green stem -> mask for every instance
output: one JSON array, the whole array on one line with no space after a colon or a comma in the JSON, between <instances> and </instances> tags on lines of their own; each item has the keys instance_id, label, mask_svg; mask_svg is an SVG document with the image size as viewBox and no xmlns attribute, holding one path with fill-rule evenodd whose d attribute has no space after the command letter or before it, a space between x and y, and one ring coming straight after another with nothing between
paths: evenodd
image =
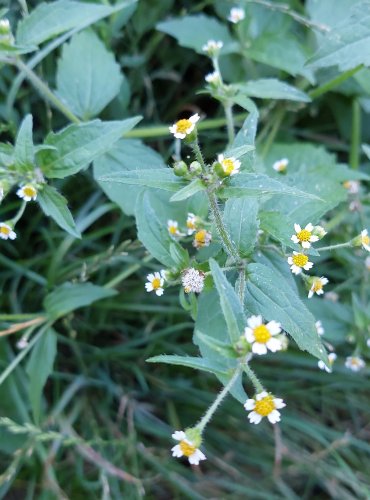
<instances>
[{"instance_id":1,"label":"green stem","mask_svg":"<svg viewBox=\"0 0 370 500\"><path fill-rule=\"evenodd\" d=\"M318 248L315 249L319 252L322 251L327 251L336 249L341 248L351 247L352 246L351 242L345 242L347 243L342 243L334 245L327 246Z\"/></svg>"},{"instance_id":2,"label":"green stem","mask_svg":"<svg viewBox=\"0 0 370 500\"><path fill-rule=\"evenodd\" d=\"M225 113L227 128L228 138L228 142L230 146L234 141L235 139L234 118L233 120L232 104L229 101L225 101L223 104L224 109Z\"/></svg>"},{"instance_id":3,"label":"green stem","mask_svg":"<svg viewBox=\"0 0 370 500\"><path fill-rule=\"evenodd\" d=\"M216 196L213 191L207 191L208 196L210 204L211 212L219 235L222 241L224 247L227 252L236 262L240 262L240 258L237 251L232 242L224 225L221 214L218 207L217 200Z\"/></svg>"},{"instance_id":4,"label":"green stem","mask_svg":"<svg viewBox=\"0 0 370 500\"><path fill-rule=\"evenodd\" d=\"M229 381L220 392L215 400L209 408L198 424L197 423L196 428L202 433L204 429L210 420L220 404L229 392L239 376L242 370L243 366L242 364L239 364L235 370L232 376Z\"/></svg>"},{"instance_id":5,"label":"green stem","mask_svg":"<svg viewBox=\"0 0 370 500\"><path fill-rule=\"evenodd\" d=\"M345 72L326 83L310 91L308 94L312 99L314 99L331 90L339 85L351 77L361 69L363 68L363 64Z\"/></svg>"},{"instance_id":6,"label":"green stem","mask_svg":"<svg viewBox=\"0 0 370 500\"><path fill-rule=\"evenodd\" d=\"M251 381L256 391L256 393L260 393L264 391L264 388L255 373L250 367L248 363L245 363L243 366L245 372Z\"/></svg>"},{"instance_id":7,"label":"green stem","mask_svg":"<svg viewBox=\"0 0 370 500\"><path fill-rule=\"evenodd\" d=\"M237 293L239 297L240 301L243 306L244 302L245 284L246 281L245 278L245 268L243 267L239 272L239 277L237 285Z\"/></svg>"},{"instance_id":8,"label":"green stem","mask_svg":"<svg viewBox=\"0 0 370 500\"><path fill-rule=\"evenodd\" d=\"M80 123L79 118L66 106L63 103L49 88L27 65L23 63L22 59L17 59L12 62L18 67L19 70L23 72L30 81L43 97L50 101L51 105L52 104L73 123Z\"/></svg>"},{"instance_id":9,"label":"green stem","mask_svg":"<svg viewBox=\"0 0 370 500\"><path fill-rule=\"evenodd\" d=\"M200 164L201 165L203 174L205 174L207 173L207 169L201 150L199 144L198 138L196 137L195 141L191 143L192 148L195 156L197 160Z\"/></svg>"},{"instance_id":10,"label":"green stem","mask_svg":"<svg viewBox=\"0 0 370 500\"><path fill-rule=\"evenodd\" d=\"M361 110L359 100L355 97L352 103L352 129L351 140L350 155L350 159L349 163L353 169L358 169L359 165L360 157L361 128Z\"/></svg>"},{"instance_id":11,"label":"green stem","mask_svg":"<svg viewBox=\"0 0 370 500\"><path fill-rule=\"evenodd\" d=\"M25 210L27 203L26 201L23 201L18 211L18 212L12 220L11 218L11 222L14 227L18 221L19 221L23 214Z\"/></svg>"}]
</instances>

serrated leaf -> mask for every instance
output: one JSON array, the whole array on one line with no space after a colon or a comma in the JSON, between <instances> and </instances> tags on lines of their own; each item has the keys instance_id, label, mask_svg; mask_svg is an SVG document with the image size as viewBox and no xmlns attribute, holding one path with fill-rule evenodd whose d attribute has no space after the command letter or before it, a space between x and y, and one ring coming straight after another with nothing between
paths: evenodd
<instances>
[{"instance_id":1,"label":"serrated leaf","mask_svg":"<svg viewBox=\"0 0 370 500\"><path fill-rule=\"evenodd\" d=\"M197 193L201 191L205 190L205 187L200 179L193 179L189 184L185 186L174 194L170 199L171 202L182 201L187 199Z\"/></svg>"},{"instance_id":2,"label":"serrated leaf","mask_svg":"<svg viewBox=\"0 0 370 500\"><path fill-rule=\"evenodd\" d=\"M109 289L86 282L87 283L65 283L57 288L46 296L43 303L46 312L51 319L55 320L66 315L71 312L79 308L88 306L97 301L118 294L115 290Z\"/></svg>"},{"instance_id":3,"label":"serrated leaf","mask_svg":"<svg viewBox=\"0 0 370 500\"><path fill-rule=\"evenodd\" d=\"M116 183L134 185L138 185L146 187L161 189L173 192L184 186L184 182L174 175L173 170L160 168L161 169L139 170L134 170L115 172L107 176L99 177L98 181L102 183Z\"/></svg>"},{"instance_id":4,"label":"serrated leaf","mask_svg":"<svg viewBox=\"0 0 370 500\"><path fill-rule=\"evenodd\" d=\"M317 333L314 317L290 286L285 281L282 275L271 268L261 264L250 264L247 268L247 282L245 298L245 303L247 307L253 314L262 315L264 319L268 321L273 320L278 321L286 332L290 334L297 344L300 349L308 351L309 353L328 364L327 354Z\"/></svg>"},{"instance_id":5,"label":"serrated leaf","mask_svg":"<svg viewBox=\"0 0 370 500\"><path fill-rule=\"evenodd\" d=\"M59 60L56 78L57 84L57 94L67 105L71 111L84 120L94 117L102 111L110 101L116 97L120 90L123 79L120 68L111 54L93 31L85 31L74 36L69 43L63 45L62 54Z\"/></svg>"},{"instance_id":6,"label":"serrated leaf","mask_svg":"<svg viewBox=\"0 0 370 500\"><path fill-rule=\"evenodd\" d=\"M52 328L48 328L42 335L36 344L33 349L26 367L26 370L29 376L29 396L35 422L38 423L40 419L40 409L42 392L48 378L52 372L57 349L57 340L56 333Z\"/></svg>"},{"instance_id":7,"label":"serrated leaf","mask_svg":"<svg viewBox=\"0 0 370 500\"><path fill-rule=\"evenodd\" d=\"M310 102L311 100L307 94L300 90L282 81L272 78L268 78L264 79L261 79L234 85L238 90L240 92L250 97L269 99L279 99L296 101L301 102Z\"/></svg>"},{"instance_id":8,"label":"serrated leaf","mask_svg":"<svg viewBox=\"0 0 370 500\"><path fill-rule=\"evenodd\" d=\"M230 199L226 201L223 216L226 227L233 243L241 257L246 257L253 251L257 238L257 234L259 225L258 220L258 201L254 198L248 198L244 197L242 198Z\"/></svg>"},{"instance_id":9,"label":"serrated leaf","mask_svg":"<svg viewBox=\"0 0 370 500\"><path fill-rule=\"evenodd\" d=\"M219 294L221 308L227 325L230 340L233 344L238 341L244 328L244 320L243 309L239 299L233 287L228 281L217 263L214 259L210 259L210 268L218 294Z\"/></svg>"},{"instance_id":10,"label":"serrated leaf","mask_svg":"<svg viewBox=\"0 0 370 500\"><path fill-rule=\"evenodd\" d=\"M67 206L67 200L54 188L45 184L42 189L38 191L37 200L45 215L49 216L63 229L76 238L81 238L81 234L76 227L73 217Z\"/></svg>"},{"instance_id":11,"label":"serrated leaf","mask_svg":"<svg viewBox=\"0 0 370 500\"><path fill-rule=\"evenodd\" d=\"M106 152L127 132L133 128L141 119L141 117L135 117L120 121L112 121L104 122L97 120L85 123L69 125L58 133L52 133L48 135L45 141L46 145L54 146L57 150L49 150L41 151L38 155L40 166L45 175L50 178L62 178L76 173L87 166L93 161Z\"/></svg>"},{"instance_id":12,"label":"serrated leaf","mask_svg":"<svg viewBox=\"0 0 370 500\"><path fill-rule=\"evenodd\" d=\"M33 120L31 115L27 115L22 122L20 127L18 133L15 144L14 151L14 156L17 167L25 171L30 170L34 168L34 157L35 149L33 143L33 138L32 134L33 126Z\"/></svg>"},{"instance_id":13,"label":"serrated leaf","mask_svg":"<svg viewBox=\"0 0 370 500\"><path fill-rule=\"evenodd\" d=\"M199 54L204 54L202 48L209 40L222 41L224 45L220 52L225 54L235 50L236 46L225 25L221 23L216 19L202 14L191 15L167 21L161 22L157 24L157 29L176 38L181 46L196 50Z\"/></svg>"},{"instance_id":14,"label":"serrated leaf","mask_svg":"<svg viewBox=\"0 0 370 500\"><path fill-rule=\"evenodd\" d=\"M169 355L159 355L147 359L146 361L152 363L164 363L174 365L183 366L199 370L204 371L218 375L222 375L226 376L228 373L223 371L221 366L219 366L215 363L209 361L202 358L196 357L187 356Z\"/></svg>"}]
</instances>

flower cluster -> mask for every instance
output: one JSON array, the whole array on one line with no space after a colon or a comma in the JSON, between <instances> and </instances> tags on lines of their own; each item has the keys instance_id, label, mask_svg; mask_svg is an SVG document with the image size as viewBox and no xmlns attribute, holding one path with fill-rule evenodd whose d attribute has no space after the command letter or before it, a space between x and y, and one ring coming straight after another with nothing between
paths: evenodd
<instances>
[{"instance_id":1,"label":"flower cluster","mask_svg":"<svg viewBox=\"0 0 370 500\"><path fill-rule=\"evenodd\" d=\"M212 234L205 229L201 227L202 223L201 219L194 214L189 212L187 215L186 224L186 229L187 235L194 235L193 243L192 243L195 248L198 249L209 246L212 240ZM180 231L178 222L171 219L167 221L167 228L169 233L172 238L176 239L185 236L185 233Z\"/></svg>"}]
</instances>

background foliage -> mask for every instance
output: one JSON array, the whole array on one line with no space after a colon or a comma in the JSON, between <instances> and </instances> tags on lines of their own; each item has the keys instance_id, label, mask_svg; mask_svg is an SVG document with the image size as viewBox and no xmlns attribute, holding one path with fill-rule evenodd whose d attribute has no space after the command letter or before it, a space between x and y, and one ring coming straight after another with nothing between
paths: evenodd
<instances>
[{"instance_id":1,"label":"background foliage","mask_svg":"<svg viewBox=\"0 0 370 500\"><path fill-rule=\"evenodd\" d=\"M215 377L180 366L145 363L147 358L165 353L198 356L198 350L192 343L193 321L179 303L176 288L159 299L144 292L145 275L159 267L139 241L143 242L160 262L173 258L161 241L167 237L166 229L155 242L147 240L168 218L183 219L188 209L207 215L207 207L198 196L166 208L173 193L103 182L99 178L121 170L164 169L176 152L167 127L181 116L200 112L206 117L199 127L204 153L211 159L225 147L226 128L221 105L205 91L204 77L212 68L201 47L211 38L225 41L220 62L225 82L235 85L235 120L242 129L233 146L253 143L258 118L255 155L245 155L242 167L268 177L270 194L278 184L320 196L321 200L283 196L264 199L256 225L290 248L291 224L325 220L330 243L346 242L369 225L368 158L370 97L368 55L370 3L345 0L270 2L263 0L242 2L247 19L234 27L226 20L233 2L223 1L182 2L141 0L114 4L61 0L49 5L34 1L11 2L7 14L16 38L14 54L1 44L0 103L2 149L0 167L7 169L13 156L26 174L36 159L50 182L35 204L30 204L17 225L17 241L1 243L0 352L1 496L12 498L187 498L369 498L368 369L356 375L345 368L342 360L355 351L369 358L369 273L364 251L345 248L315 259L318 270L330 278L329 290L340 295L337 302L314 298L304 303L325 328L324 342L332 344L340 358L331 374L317 370L317 361L291 344L289 350L267 358L255 368L267 387L288 401L281 427L250 426L239 403L229 396L206 431L207 462L197 471L170 457L170 432L192 424L214 399L220 384ZM222 326L215 293L200 297L195 339L203 353L202 334ZM303 297L305 292L273 252L265 251L252 266L273 265ZM20 205L13 191L0 206L1 221L13 217ZM280 157L289 158L289 171L283 180L270 167ZM138 237L134 217L136 200L151 211L153 223L149 225L142 209L137 211ZM350 195L341 183L361 179L360 192ZM225 209L231 214L240 211L240 198L232 198ZM16 344L26 332L30 343L21 351ZM257 213L251 197L245 210ZM239 243L248 255L249 237ZM277 286L272 295L290 294ZM228 193L242 189L235 181Z\"/></svg>"}]
</instances>

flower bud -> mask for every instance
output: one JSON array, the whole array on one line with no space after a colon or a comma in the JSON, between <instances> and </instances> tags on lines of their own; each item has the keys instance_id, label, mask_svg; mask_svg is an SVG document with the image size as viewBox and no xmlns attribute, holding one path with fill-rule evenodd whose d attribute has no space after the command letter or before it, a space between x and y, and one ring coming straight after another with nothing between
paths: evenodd
<instances>
[{"instance_id":1,"label":"flower bud","mask_svg":"<svg viewBox=\"0 0 370 500\"><path fill-rule=\"evenodd\" d=\"M188 172L188 168L185 162L183 161L178 161L180 162L176 162L173 167L174 173L177 176L181 177L185 176Z\"/></svg>"},{"instance_id":2,"label":"flower bud","mask_svg":"<svg viewBox=\"0 0 370 500\"><path fill-rule=\"evenodd\" d=\"M312 231L312 234L318 236L319 239L322 239L327 233L323 227L318 225L316 227L315 225Z\"/></svg>"},{"instance_id":3,"label":"flower bud","mask_svg":"<svg viewBox=\"0 0 370 500\"><path fill-rule=\"evenodd\" d=\"M202 169L201 165L198 161L194 161L190 164L189 169L189 170L192 176L198 176L202 173Z\"/></svg>"}]
</instances>

